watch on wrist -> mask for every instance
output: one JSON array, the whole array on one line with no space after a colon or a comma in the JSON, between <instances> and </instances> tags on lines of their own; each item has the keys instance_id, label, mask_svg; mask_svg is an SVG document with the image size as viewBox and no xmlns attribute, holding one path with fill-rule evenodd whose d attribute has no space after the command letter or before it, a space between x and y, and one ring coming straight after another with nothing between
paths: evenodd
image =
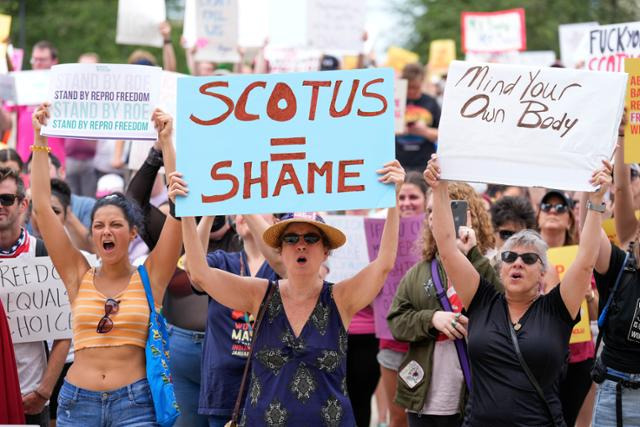
<instances>
[{"instance_id":1,"label":"watch on wrist","mask_svg":"<svg viewBox=\"0 0 640 427\"><path fill-rule=\"evenodd\" d=\"M591 202L591 200L588 200L586 205L587 209L592 210L596 212L603 213L606 211L606 207L605 203L602 203L598 205Z\"/></svg>"}]
</instances>

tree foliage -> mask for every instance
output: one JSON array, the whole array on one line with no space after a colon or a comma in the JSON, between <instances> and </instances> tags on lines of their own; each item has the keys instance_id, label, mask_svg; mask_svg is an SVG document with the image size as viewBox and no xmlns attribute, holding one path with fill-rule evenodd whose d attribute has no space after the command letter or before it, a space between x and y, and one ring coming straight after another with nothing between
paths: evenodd
<instances>
[{"instance_id":1,"label":"tree foliage","mask_svg":"<svg viewBox=\"0 0 640 427\"><path fill-rule=\"evenodd\" d=\"M25 46L20 46L21 21L19 17L20 0L1 0L0 5L0 13L12 15L11 41L15 46L25 48L25 62L22 69L29 69L28 62L33 44L40 40L49 40L58 48L60 63L75 62L82 53L94 52L99 54L103 63L126 63L128 57L135 49L140 48L150 51L161 64L162 57L161 49L142 46L119 45L115 43L118 0L22 0L25 4L25 18L24 22ZM182 30L182 22L172 22L172 38L178 64L178 71L187 72L184 52L179 43ZM167 0L168 4L175 3L177 0Z\"/></svg>"},{"instance_id":2,"label":"tree foliage","mask_svg":"<svg viewBox=\"0 0 640 427\"><path fill-rule=\"evenodd\" d=\"M396 1L396 7L405 21L404 24L414 29L407 43L408 48L419 54L422 60L426 60L430 41L437 39L452 39L456 41L458 55L461 56L461 11L477 12L487 12L521 7L525 9L527 44L527 50L553 50L559 54L558 25L563 24L596 21L602 24L636 21L640 17L640 12L634 0L455 0L405 0L401 2Z\"/></svg>"}]
</instances>

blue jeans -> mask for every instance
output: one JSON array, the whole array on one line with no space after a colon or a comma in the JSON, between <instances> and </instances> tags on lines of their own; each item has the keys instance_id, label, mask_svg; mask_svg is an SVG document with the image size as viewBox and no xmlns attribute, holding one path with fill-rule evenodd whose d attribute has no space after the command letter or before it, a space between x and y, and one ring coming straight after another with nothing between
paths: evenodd
<instances>
[{"instance_id":1,"label":"blue jeans","mask_svg":"<svg viewBox=\"0 0 640 427\"><path fill-rule=\"evenodd\" d=\"M176 427L208 427L207 416L198 415L198 408L201 377L201 362L204 333L185 329L168 324L170 360L169 361L176 398L180 407L181 413L175 424Z\"/></svg>"},{"instance_id":2,"label":"blue jeans","mask_svg":"<svg viewBox=\"0 0 640 427\"><path fill-rule=\"evenodd\" d=\"M80 388L69 383L65 380L59 394L58 400L57 427L122 427L126 426L135 427L153 427L157 426L151 392L146 377L122 388L109 391L93 391Z\"/></svg>"},{"instance_id":3,"label":"blue jeans","mask_svg":"<svg viewBox=\"0 0 640 427\"><path fill-rule=\"evenodd\" d=\"M593 423L594 427L616 427L616 390L617 382L606 379L598 388L594 410ZM622 405L623 426L640 426L640 389L623 388L621 397ZM636 382L640 382L640 374L626 374L613 371L616 375L620 374L629 381Z\"/></svg>"}]
</instances>

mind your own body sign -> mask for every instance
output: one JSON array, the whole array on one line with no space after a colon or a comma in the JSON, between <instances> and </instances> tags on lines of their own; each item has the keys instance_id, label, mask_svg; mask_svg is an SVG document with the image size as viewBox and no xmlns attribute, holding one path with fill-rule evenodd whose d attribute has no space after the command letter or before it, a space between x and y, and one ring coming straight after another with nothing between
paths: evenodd
<instances>
[{"instance_id":1,"label":"mind your own body sign","mask_svg":"<svg viewBox=\"0 0 640 427\"><path fill-rule=\"evenodd\" d=\"M615 146L618 127L622 113L627 78L627 74L571 70L553 68L471 63L456 61L450 67L446 86L439 132L438 154L440 159L443 179L525 186L538 186L579 191L593 191L589 179L593 170L601 166L601 160L610 159Z\"/></svg>"},{"instance_id":2,"label":"mind your own body sign","mask_svg":"<svg viewBox=\"0 0 640 427\"><path fill-rule=\"evenodd\" d=\"M395 205L395 192L393 186L379 183L376 170L394 158L394 78L392 69L367 70L284 74L280 75L245 75L178 79L177 166L189 185L189 196L177 200L177 214L181 216L327 210L386 207Z\"/></svg>"}]
</instances>

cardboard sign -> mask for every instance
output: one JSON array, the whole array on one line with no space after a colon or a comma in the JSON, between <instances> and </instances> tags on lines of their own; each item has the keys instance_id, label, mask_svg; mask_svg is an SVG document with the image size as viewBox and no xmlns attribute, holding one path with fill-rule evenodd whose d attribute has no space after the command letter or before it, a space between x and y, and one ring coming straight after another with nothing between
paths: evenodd
<instances>
[{"instance_id":1,"label":"cardboard sign","mask_svg":"<svg viewBox=\"0 0 640 427\"><path fill-rule=\"evenodd\" d=\"M387 55L387 60L386 65L393 68L397 73L401 73L403 69L407 64L418 63L419 61L419 56L417 54L402 48L392 46L388 48Z\"/></svg>"},{"instance_id":2,"label":"cardboard sign","mask_svg":"<svg viewBox=\"0 0 640 427\"><path fill-rule=\"evenodd\" d=\"M346 243L341 247L332 251L328 260L329 271L326 280L335 283L353 277L369 263L369 259L365 234L364 216L344 215L328 215L323 217L326 223L340 229L347 237Z\"/></svg>"},{"instance_id":3,"label":"cardboard sign","mask_svg":"<svg viewBox=\"0 0 640 427\"><path fill-rule=\"evenodd\" d=\"M619 72L624 70L624 58L634 58L640 56L640 22L624 23L598 26L589 31L587 37L584 39L587 44L587 48L586 67L590 70Z\"/></svg>"},{"instance_id":4,"label":"cardboard sign","mask_svg":"<svg viewBox=\"0 0 640 427\"><path fill-rule=\"evenodd\" d=\"M361 52L363 45L362 37L365 30L366 12L366 0L307 0L307 31L308 45L314 48L322 50L335 50Z\"/></svg>"},{"instance_id":5,"label":"cardboard sign","mask_svg":"<svg viewBox=\"0 0 640 427\"><path fill-rule=\"evenodd\" d=\"M306 72L319 70L319 67L322 54L319 50L310 49L284 48L273 47L270 45L265 48L265 57L269 62L272 73Z\"/></svg>"},{"instance_id":6,"label":"cardboard sign","mask_svg":"<svg viewBox=\"0 0 640 427\"><path fill-rule=\"evenodd\" d=\"M14 344L18 343L71 338L72 334L70 305L65 287L49 257L23 257L15 259L1 259L0 264L0 298L5 309Z\"/></svg>"},{"instance_id":7,"label":"cardboard sign","mask_svg":"<svg viewBox=\"0 0 640 427\"><path fill-rule=\"evenodd\" d=\"M627 77L624 73L604 73L544 67L525 67L512 65L480 64L454 61L450 67L444 95L443 110L439 126L438 152L442 168L442 179L524 186L538 186L579 191L593 191L589 181L593 171L601 166L601 160L610 159L616 143L618 126L623 109L623 100Z\"/></svg>"},{"instance_id":8,"label":"cardboard sign","mask_svg":"<svg viewBox=\"0 0 640 427\"><path fill-rule=\"evenodd\" d=\"M396 79L394 86L394 111L395 129L395 133L402 134L406 132L405 119L406 106L408 82L406 79Z\"/></svg>"},{"instance_id":9,"label":"cardboard sign","mask_svg":"<svg viewBox=\"0 0 640 427\"><path fill-rule=\"evenodd\" d=\"M577 245L569 246L555 248L550 248L547 252L547 256L549 261L556 269L560 280L562 280L566 271L575 259L578 249ZM580 313L580 321L574 327L570 340L570 344L589 341L592 339L591 334L588 305L585 299L581 304Z\"/></svg>"},{"instance_id":10,"label":"cardboard sign","mask_svg":"<svg viewBox=\"0 0 640 427\"><path fill-rule=\"evenodd\" d=\"M8 73L13 80L13 89L8 89L12 95L5 98L13 101L17 105L38 105L47 100L51 70L30 70ZM9 85L5 79L5 86Z\"/></svg>"},{"instance_id":11,"label":"cardboard sign","mask_svg":"<svg viewBox=\"0 0 640 427\"><path fill-rule=\"evenodd\" d=\"M228 214L354 209L395 206L395 192L392 186L381 184L375 171L394 157L393 120L393 72L387 68L362 70L272 75L243 75L178 79L178 121L177 136L178 168L189 184L189 197L178 199L177 210L179 215Z\"/></svg>"},{"instance_id":12,"label":"cardboard sign","mask_svg":"<svg viewBox=\"0 0 640 427\"><path fill-rule=\"evenodd\" d=\"M424 214L412 217L401 218L397 254L394 267L387 277L383 288L374 301L373 305L376 337L386 339L394 339L388 327L386 318L396 293L400 281L407 271L421 259L421 247L420 242L424 220ZM383 219L365 218L365 229L369 259L373 260L377 257L385 220Z\"/></svg>"},{"instance_id":13,"label":"cardboard sign","mask_svg":"<svg viewBox=\"0 0 640 427\"><path fill-rule=\"evenodd\" d=\"M163 47L163 37L160 32L160 24L166 20L165 0L138 0L134 1L126 0L119 0L118 5L118 10L116 36L116 44L137 45L159 47Z\"/></svg>"},{"instance_id":14,"label":"cardboard sign","mask_svg":"<svg viewBox=\"0 0 640 427\"><path fill-rule=\"evenodd\" d=\"M640 162L640 58L627 58L624 62L624 70L629 76L625 100L625 105L627 109L627 122L625 127L624 146L624 163L636 163Z\"/></svg>"},{"instance_id":15,"label":"cardboard sign","mask_svg":"<svg viewBox=\"0 0 640 427\"><path fill-rule=\"evenodd\" d=\"M234 0L195 0L196 22L196 32L198 49L194 58L199 61L228 62L239 62L239 56L237 51L238 43L238 33L239 11L238 2Z\"/></svg>"},{"instance_id":16,"label":"cardboard sign","mask_svg":"<svg viewBox=\"0 0 640 427\"><path fill-rule=\"evenodd\" d=\"M157 133L150 119L153 109L157 106L160 87L161 69L157 67L121 64L63 64L52 67L51 83L49 93L51 105L48 125L42 128L41 134L46 136L69 137L88 139L128 139L157 140Z\"/></svg>"},{"instance_id":17,"label":"cardboard sign","mask_svg":"<svg viewBox=\"0 0 640 427\"><path fill-rule=\"evenodd\" d=\"M456 59L456 50L455 41L452 39L442 39L438 40L433 40L430 44L428 66L433 71L443 71L447 69L452 61Z\"/></svg>"},{"instance_id":18,"label":"cardboard sign","mask_svg":"<svg viewBox=\"0 0 640 427\"><path fill-rule=\"evenodd\" d=\"M525 12L523 8L490 12L462 12L461 17L462 39L462 48L464 52L470 51L479 52L497 52L515 50L521 51L526 49L526 39Z\"/></svg>"},{"instance_id":19,"label":"cardboard sign","mask_svg":"<svg viewBox=\"0 0 640 427\"><path fill-rule=\"evenodd\" d=\"M588 35L590 30L598 26L598 22L587 22L583 23L579 23L559 25L558 30L559 37L560 57L562 63L568 68L574 68L587 57L588 52L587 49L588 44L584 40Z\"/></svg>"}]
</instances>

